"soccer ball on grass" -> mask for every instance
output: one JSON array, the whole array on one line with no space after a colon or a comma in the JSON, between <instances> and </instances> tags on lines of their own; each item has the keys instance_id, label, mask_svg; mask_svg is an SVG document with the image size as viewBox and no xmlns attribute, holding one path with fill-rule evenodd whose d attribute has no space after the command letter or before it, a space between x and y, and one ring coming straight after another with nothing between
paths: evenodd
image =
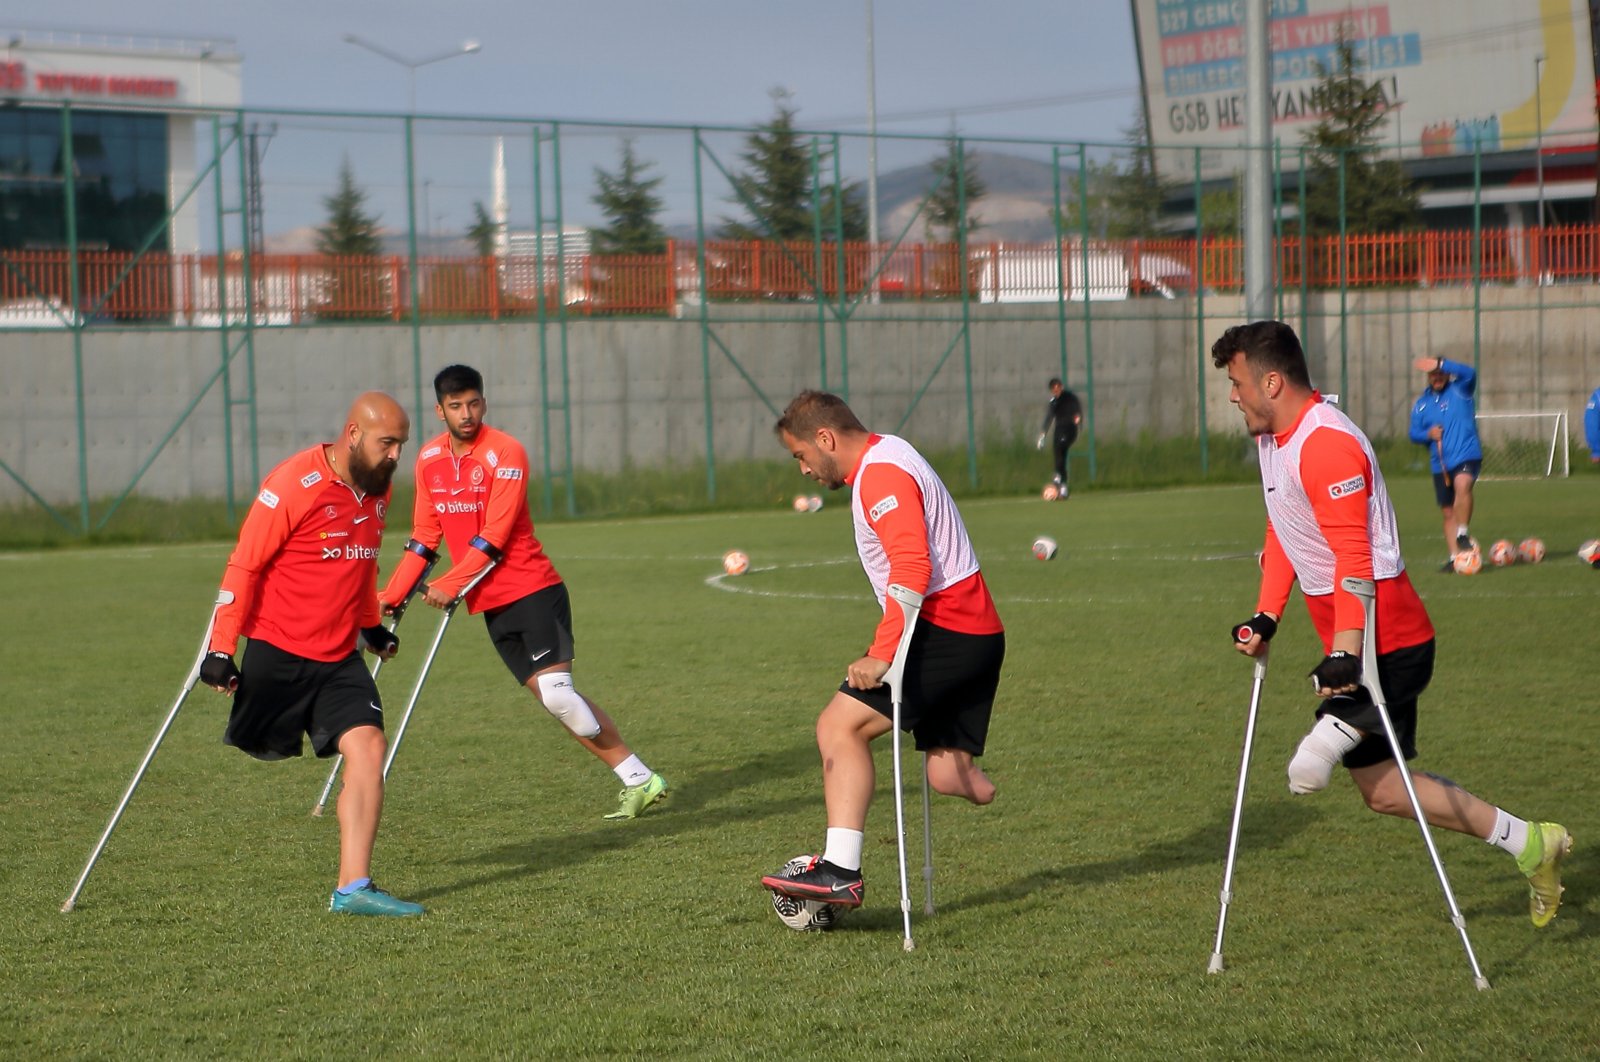
<instances>
[{"instance_id":1,"label":"soccer ball on grass","mask_svg":"<svg viewBox=\"0 0 1600 1062\"><path fill-rule=\"evenodd\" d=\"M1489 558L1492 565L1496 567L1505 567L1514 564L1518 558L1517 548L1511 541L1502 539L1494 542L1490 549Z\"/></svg>"},{"instance_id":2,"label":"soccer ball on grass","mask_svg":"<svg viewBox=\"0 0 1600 1062\"><path fill-rule=\"evenodd\" d=\"M1539 563L1545 557L1545 546L1542 540L1536 537L1530 537L1521 541L1518 547L1518 558L1525 563Z\"/></svg>"},{"instance_id":3,"label":"soccer ball on grass","mask_svg":"<svg viewBox=\"0 0 1600 1062\"><path fill-rule=\"evenodd\" d=\"M1470 549L1457 552L1453 559L1453 565L1456 573L1464 575L1470 575L1478 573L1482 569L1483 558L1480 550L1475 546Z\"/></svg>"},{"instance_id":4,"label":"soccer ball on grass","mask_svg":"<svg viewBox=\"0 0 1600 1062\"><path fill-rule=\"evenodd\" d=\"M795 931L826 931L835 928L845 909L837 905L823 903L819 901L787 896L774 892L772 896L772 905L782 923ZM779 872L780 876L792 877L808 871L822 858L818 855L806 854L795 857L787 862Z\"/></svg>"},{"instance_id":5,"label":"soccer ball on grass","mask_svg":"<svg viewBox=\"0 0 1600 1062\"><path fill-rule=\"evenodd\" d=\"M735 576L741 575L748 571L750 564L750 559L746 553L740 550L730 550L723 556L723 568L728 575Z\"/></svg>"},{"instance_id":6,"label":"soccer ball on grass","mask_svg":"<svg viewBox=\"0 0 1600 1062\"><path fill-rule=\"evenodd\" d=\"M1600 539L1593 539L1583 542L1577 552L1579 559L1593 567L1600 568Z\"/></svg>"}]
</instances>

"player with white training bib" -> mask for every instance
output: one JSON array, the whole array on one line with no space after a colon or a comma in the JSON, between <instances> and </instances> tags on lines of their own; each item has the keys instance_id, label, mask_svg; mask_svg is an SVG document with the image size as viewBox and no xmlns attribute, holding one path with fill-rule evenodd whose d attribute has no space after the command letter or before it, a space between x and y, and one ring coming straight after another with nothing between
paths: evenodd
<instances>
[{"instance_id":1,"label":"player with white training bib","mask_svg":"<svg viewBox=\"0 0 1600 1062\"><path fill-rule=\"evenodd\" d=\"M1325 789L1336 765L1343 763L1370 809L1409 819L1414 813L1373 699L1361 682L1365 631L1362 601L1342 587L1346 577L1376 581L1376 657L1379 683L1404 756L1416 756L1417 700L1432 678L1435 650L1434 627L1404 568L1395 517L1371 444L1357 426L1313 389L1300 341L1287 323L1261 321L1228 329L1212 347L1214 365L1227 371L1231 394L1257 444L1268 519L1256 615L1233 629L1238 650L1253 658L1265 652L1297 579L1327 656L1309 673L1320 701L1316 722L1287 766L1290 792L1303 795ZM1428 824L1479 837L1511 854L1529 881L1533 925L1547 926L1561 902L1560 867L1572 840L1561 824L1520 820L1432 772L1410 773Z\"/></svg>"},{"instance_id":2,"label":"player with white training bib","mask_svg":"<svg viewBox=\"0 0 1600 1062\"><path fill-rule=\"evenodd\" d=\"M482 376L470 367L452 364L435 375L436 413L447 429L417 453L413 540L434 549L442 539L447 543L453 566L426 586L425 602L443 610L492 562L483 545L500 553L494 568L465 598L470 612L484 614L489 635L511 673L590 752L610 768L623 784L617 808L606 819L631 819L666 795L668 783L630 751L610 717L575 689L572 668L575 651L568 589L535 536L527 502L529 463L524 447L508 434L486 424ZM385 609L391 611L415 582L425 562L419 553L407 552L381 596Z\"/></svg>"},{"instance_id":3,"label":"player with white training bib","mask_svg":"<svg viewBox=\"0 0 1600 1062\"><path fill-rule=\"evenodd\" d=\"M860 560L883 613L867 653L847 666L846 677L821 714L815 730L822 761L828 829L823 859L808 871L789 877L779 872L762 878L762 885L784 895L859 907L864 894L861 866L865 822L875 783L870 742L891 731L891 691L883 682L904 629L901 610L885 607L888 586L898 584L925 596L908 650L902 699L902 726L913 733L917 750L926 753L928 780L934 790L984 806L994 799L996 788L975 761L983 753L1005 648L1003 629L960 515L937 474L910 444L897 437L870 433L838 395L805 390L788 405L774 429L805 475L835 491L850 484L856 544Z\"/></svg>"}]
</instances>

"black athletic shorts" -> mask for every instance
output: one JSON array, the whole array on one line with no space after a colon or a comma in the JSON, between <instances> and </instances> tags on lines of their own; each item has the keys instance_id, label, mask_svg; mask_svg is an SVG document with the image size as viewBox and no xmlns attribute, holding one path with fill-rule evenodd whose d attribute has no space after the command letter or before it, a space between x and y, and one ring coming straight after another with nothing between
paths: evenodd
<instances>
[{"instance_id":1,"label":"black athletic shorts","mask_svg":"<svg viewBox=\"0 0 1600 1062\"><path fill-rule=\"evenodd\" d=\"M251 638L242 657L241 675L223 741L261 760L275 760L302 755L302 736L308 735L317 757L335 756L340 737L349 729L367 724L383 729L382 705L377 689L357 650L334 662L311 660L286 651L264 641Z\"/></svg>"},{"instance_id":2,"label":"black athletic shorts","mask_svg":"<svg viewBox=\"0 0 1600 1062\"><path fill-rule=\"evenodd\" d=\"M917 751L945 748L959 749L980 757L984 750L991 713L1005 651L1005 634L977 635L954 632L919 619L908 650L902 711L902 728L913 733ZM891 689L887 684L865 691L851 688L846 680L838 689L892 719Z\"/></svg>"},{"instance_id":3,"label":"black athletic shorts","mask_svg":"<svg viewBox=\"0 0 1600 1062\"><path fill-rule=\"evenodd\" d=\"M1461 463L1446 473L1434 473L1432 477L1438 505L1441 508L1452 506L1455 500L1454 480L1459 474L1468 473L1475 481L1480 477L1482 460L1473 460Z\"/></svg>"},{"instance_id":4,"label":"black athletic shorts","mask_svg":"<svg viewBox=\"0 0 1600 1062\"><path fill-rule=\"evenodd\" d=\"M484 611L485 623L491 639L506 665L522 686L537 673L555 664L570 662L575 657L569 594L563 582L544 588L502 607Z\"/></svg>"},{"instance_id":5,"label":"black athletic shorts","mask_svg":"<svg viewBox=\"0 0 1600 1062\"><path fill-rule=\"evenodd\" d=\"M1416 757L1417 698L1429 684L1433 670L1436 642L1432 640L1378 656L1378 679L1386 700L1386 707L1406 760ZM1316 715L1330 714L1363 731L1367 736L1343 758L1345 768L1365 767L1394 759L1376 707L1364 686L1354 694L1329 698L1318 707Z\"/></svg>"}]
</instances>

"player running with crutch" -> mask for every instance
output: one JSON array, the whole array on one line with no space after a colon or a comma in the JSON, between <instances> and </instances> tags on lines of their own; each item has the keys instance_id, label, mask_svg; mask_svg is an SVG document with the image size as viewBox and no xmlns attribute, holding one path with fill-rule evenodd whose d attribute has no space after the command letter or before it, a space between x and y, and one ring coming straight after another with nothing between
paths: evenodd
<instances>
[{"instance_id":1,"label":"player running with crutch","mask_svg":"<svg viewBox=\"0 0 1600 1062\"><path fill-rule=\"evenodd\" d=\"M984 806L995 798L995 786L975 761L982 755L1005 647L1003 628L956 506L934 470L904 439L869 432L839 396L806 390L787 406L775 430L805 475L835 490L851 484L856 543L862 564L883 612L869 650L846 668L845 679L822 712L815 728L821 760L828 822L823 860L799 876L767 875L761 884L784 895L853 907L863 901L862 853L866 815L875 784L870 742L891 731L895 697L884 683L904 628L902 610L886 600L892 583L922 596L921 612L905 655L902 723L924 755L925 778L934 790Z\"/></svg>"},{"instance_id":2,"label":"player running with crutch","mask_svg":"<svg viewBox=\"0 0 1600 1062\"><path fill-rule=\"evenodd\" d=\"M1268 521L1256 615L1249 620L1250 636L1235 643L1243 654L1259 658L1276 630L1296 579L1327 655L1310 673L1318 697L1317 720L1287 766L1290 792L1306 795L1327 788L1334 768L1342 762L1371 810L1404 818L1416 817L1410 791L1431 825L1478 837L1510 853L1529 882L1531 921L1542 928L1555 916L1561 898L1560 867L1572 840L1561 824L1522 820L1478 798L1443 776L1402 768L1390 746L1381 715L1363 680L1363 653L1375 666L1399 746L1407 759L1416 756L1417 700L1432 676L1435 648L1433 624L1405 571L1393 509L1371 445L1354 423L1313 389L1299 340L1286 323L1261 321L1228 329L1212 348L1214 365L1226 370L1247 429L1257 440ZM1365 644L1365 603L1344 585L1350 579L1375 580L1375 645Z\"/></svg>"}]
</instances>

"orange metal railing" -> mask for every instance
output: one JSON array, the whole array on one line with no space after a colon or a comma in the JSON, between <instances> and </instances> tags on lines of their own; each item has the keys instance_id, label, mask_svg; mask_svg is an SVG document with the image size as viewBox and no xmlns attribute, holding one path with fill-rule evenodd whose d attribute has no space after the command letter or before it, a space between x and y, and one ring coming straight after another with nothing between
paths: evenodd
<instances>
[{"instance_id":1,"label":"orange metal railing","mask_svg":"<svg viewBox=\"0 0 1600 1062\"><path fill-rule=\"evenodd\" d=\"M710 240L706 243L703 293L696 245L675 241L658 255L432 256L417 260L418 317L429 320L513 318L536 315L667 315L686 301L791 301L864 297L872 286L883 300L935 300L968 297L985 302L1047 301L1063 290L1071 298L1177 297L1202 284L1213 292L1243 289L1243 241L1208 237L1197 247L1194 239L1067 242L1058 260L1056 243L971 242L964 262L955 243L880 244ZM1471 231L1437 231L1280 239L1275 253L1283 288L1431 287L1474 283L1593 282L1600 280L1600 224L1482 232L1476 251ZM78 310L86 319L207 325L243 322L247 298L243 256L85 251L78 253ZM249 304L257 325L301 324L321 320L398 321L410 318L411 277L405 256L261 255L250 257ZM64 250L0 251L0 325L28 313L64 322L71 289L71 261Z\"/></svg>"}]
</instances>

